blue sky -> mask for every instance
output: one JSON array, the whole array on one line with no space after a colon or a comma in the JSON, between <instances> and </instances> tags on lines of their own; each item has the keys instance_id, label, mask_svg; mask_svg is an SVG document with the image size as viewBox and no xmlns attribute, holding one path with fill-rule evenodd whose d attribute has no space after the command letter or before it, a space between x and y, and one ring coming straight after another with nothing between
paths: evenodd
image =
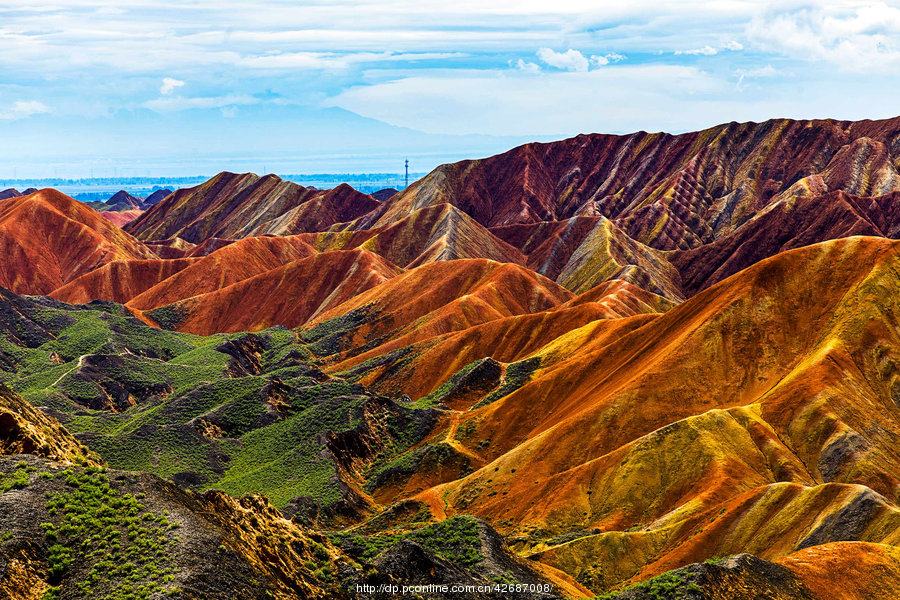
<instances>
[{"instance_id":1,"label":"blue sky","mask_svg":"<svg viewBox=\"0 0 900 600\"><path fill-rule=\"evenodd\" d=\"M172 175L216 172L221 169L296 172L391 170L409 154L416 171L426 171L442 161L494 153L530 139L547 140L584 132L687 131L723 122L785 117L883 118L900 114L900 4L883 2L605 1L417 1L343 2L123 0L115 3L80 0L33 2L4 0L0 12L0 177L122 173Z\"/></svg>"}]
</instances>

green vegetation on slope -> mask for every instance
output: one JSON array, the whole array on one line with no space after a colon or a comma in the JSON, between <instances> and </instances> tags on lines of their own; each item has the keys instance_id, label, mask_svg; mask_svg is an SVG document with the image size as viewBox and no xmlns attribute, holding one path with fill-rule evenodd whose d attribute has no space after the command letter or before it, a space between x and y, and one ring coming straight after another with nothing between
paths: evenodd
<instances>
[{"instance_id":1,"label":"green vegetation on slope","mask_svg":"<svg viewBox=\"0 0 900 600\"><path fill-rule=\"evenodd\" d=\"M410 539L453 563L471 567L482 561L480 530L478 520L467 516L456 516L444 521L428 525L414 531L368 535L362 535L351 531L331 534L331 540L351 556L370 561L403 539Z\"/></svg>"},{"instance_id":2,"label":"green vegetation on slope","mask_svg":"<svg viewBox=\"0 0 900 600\"><path fill-rule=\"evenodd\" d=\"M311 364L312 351L294 332L279 326L256 334L225 334L203 337L152 328L131 316L121 305L98 302L76 307L43 298L20 297L0 290L0 379L32 403L47 409L113 468L150 472L196 489L219 488L233 495L255 492L267 494L276 506L285 507L296 496L307 496L323 507L341 500L341 488L335 462L327 446L327 433L365 430L364 416L376 409L375 426L382 439L372 443L377 455L359 458L384 463L420 440L427 433L430 413L374 397L362 385L326 375Z\"/></svg>"}]
</instances>

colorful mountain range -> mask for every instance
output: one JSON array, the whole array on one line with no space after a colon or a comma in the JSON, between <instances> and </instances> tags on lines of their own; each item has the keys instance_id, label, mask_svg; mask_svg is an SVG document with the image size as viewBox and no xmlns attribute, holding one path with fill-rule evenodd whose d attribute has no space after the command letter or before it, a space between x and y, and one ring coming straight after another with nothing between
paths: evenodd
<instances>
[{"instance_id":1,"label":"colorful mountain range","mask_svg":"<svg viewBox=\"0 0 900 600\"><path fill-rule=\"evenodd\" d=\"M135 218L120 222L52 189L6 195L0 203L0 376L11 417L0 411L0 451L37 457L0 460L0 476L14 482L0 496L0 507L17 525L0 547L0 559L22 563L8 597L78 597L76 580L96 571L97 589L120 590L129 573L96 570L103 557L72 560L57 574L59 554L83 538L26 549L22 540L44 526L17 506L64 491L28 472L64 473L42 461L65 463L77 489L103 487L96 470L149 473L121 483L120 495L144 489L158 512L166 493L188 531L212 514L212 527L184 542L152 535L176 563L191 552L214 563L216 537L242 585L256 577L274 598L359 597L356 584L444 580L532 586L527 597L875 600L900 598L900 226L900 122L899 118L879 121L791 120L727 124L687 134L583 135L554 143L528 144L493 157L443 165L402 191L368 196L344 184L328 191L304 187L271 175L220 173L205 183L133 206L127 195L112 199ZM228 588L202 587L200 568L177 568L157 582L144 569L134 585L147 599L179 588L186 597L227 598ZM507 597L495 589L471 597Z\"/></svg>"}]
</instances>

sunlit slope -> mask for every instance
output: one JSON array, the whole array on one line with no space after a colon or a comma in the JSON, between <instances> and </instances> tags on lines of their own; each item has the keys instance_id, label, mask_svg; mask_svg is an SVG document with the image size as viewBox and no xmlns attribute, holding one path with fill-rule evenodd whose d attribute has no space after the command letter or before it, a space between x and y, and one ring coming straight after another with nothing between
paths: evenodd
<instances>
[{"instance_id":1,"label":"sunlit slope","mask_svg":"<svg viewBox=\"0 0 900 600\"><path fill-rule=\"evenodd\" d=\"M322 232L317 234L306 234L304 238L321 251L347 249L361 247L383 256L398 266L414 267L430 262L474 258L483 258L500 262L511 262L525 265L525 257L521 252L495 236L484 227L466 214L450 204L439 204L416 211L395 223L380 229L356 231L351 230Z\"/></svg>"},{"instance_id":2,"label":"sunlit slope","mask_svg":"<svg viewBox=\"0 0 900 600\"><path fill-rule=\"evenodd\" d=\"M612 279L628 281L644 289L677 302L682 299L680 275L662 253L633 240L607 219L601 219L575 250L556 278L557 282L576 293L584 293L603 282Z\"/></svg>"},{"instance_id":3,"label":"sunlit slope","mask_svg":"<svg viewBox=\"0 0 900 600\"><path fill-rule=\"evenodd\" d=\"M897 244L883 239L858 237L829 242L781 254L742 272L610 343L600 339L595 347L589 339L568 357L559 352L549 366L541 365L521 388L484 407L464 413L453 437L464 447L476 448L487 466L439 490L448 511L470 512L490 518L506 532L524 534L536 550L552 536L580 530L620 531L643 524L662 542L648 557L685 542L676 532L716 507L728 514L734 498L790 482L800 490L830 482L853 484L883 496L889 505L897 497L900 427L896 396L898 266ZM646 575L740 547L725 534L647 570ZM821 505L793 505L788 514L827 515L850 503L842 496ZM803 542L798 530L780 531L783 556ZM619 534L623 538L648 539L649 533ZM646 565L630 557L636 568L634 576Z\"/></svg>"},{"instance_id":4,"label":"sunlit slope","mask_svg":"<svg viewBox=\"0 0 900 600\"><path fill-rule=\"evenodd\" d=\"M813 547L794 553L778 562L794 572L812 593L822 600L891 600L897 597L897 592L900 588L900 549L892 545L858 542L837 542Z\"/></svg>"},{"instance_id":5,"label":"sunlit slope","mask_svg":"<svg viewBox=\"0 0 900 600\"><path fill-rule=\"evenodd\" d=\"M380 257L364 250L351 250L316 254L308 258L291 262L228 286L148 311L143 314L164 327L184 332L205 335L224 332L257 331L276 325L298 327L322 312L385 282L399 273L398 268Z\"/></svg>"},{"instance_id":6,"label":"sunlit slope","mask_svg":"<svg viewBox=\"0 0 900 600\"><path fill-rule=\"evenodd\" d=\"M103 300L124 304L136 296L150 289L199 260L194 258L182 258L178 259L134 260L120 260L114 261L79 277L49 294L53 298L72 304L81 304L96 300Z\"/></svg>"},{"instance_id":7,"label":"sunlit slope","mask_svg":"<svg viewBox=\"0 0 900 600\"><path fill-rule=\"evenodd\" d=\"M546 365L560 356L559 348L564 347L566 356L575 351L578 344L600 335L601 330L624 329L647 319L630 320L622 318L643 315L653 319L654 313L663 312L672 306L671 302L622 281L612 281L545 311L496 319L458 331L453 331L406 345L411 340L420 338L417 332L393 339L329 367L330 372L351 371L359 375L363 383L385 393L405 394L416 400L430 394L461 370L487 358L506 364L537 356ZM460 400L453 402L467 409L481 397L471 397L468 404ZM496 379L492 388L500 382Z\"/></svg>"},{"instance_id":8,"label":"sunlit slope","mask_svg":"<svg viewBox=\"0 0 900 600\"><path fill-rule=\"evenodd\" d=\"M0 285L17 293L30 294L47 294L79 276L115 260L142 259L157 258L153 252L88 206L52 189L46 189L27 195L4 200L0 206Z\"/></svg>"},{"instance_id":9,"label":"sunlit slope","mask_svg":"<svg viewBox=\"0 0 900 600\"><path fill-rule=\"evenodd\" d=\"M315 342L314 352L327 356L350 350L357 354L392 340L403 339L402 345L406 345L501 318L544 311L571 299L574 295L555 283L519 265L480 259L468 259L430 263L407 271L380 286L369 290L319 315L308 324L304 335Z\"/></svg>"},{"instance_id":10,"label":"sunlit slope","mask_svg":"<svg viewBox=\"0 0 900 600\"><path fill-rule=\"evenodd\" d=\"M277 237L262 236L243 239L220 248L205 256L193 259L193 263L183 271L164 280L144 291L131 297L126 301L131 309L150 310L188 298L217 290L292 262L313 256L317 252L297 236Z\"/></svg>"}]
</instances>

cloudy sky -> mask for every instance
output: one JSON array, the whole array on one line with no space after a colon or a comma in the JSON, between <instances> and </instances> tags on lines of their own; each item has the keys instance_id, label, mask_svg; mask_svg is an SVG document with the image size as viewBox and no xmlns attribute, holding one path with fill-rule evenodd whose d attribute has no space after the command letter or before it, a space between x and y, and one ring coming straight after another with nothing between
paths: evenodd
<instances>
[{"instance_id":1,"label":"cloudy sky","mask_svg":"<svg viewBox=\"0 0 900 600\"><path fill-rule=\"evenodd\" d=\"M0 6L0 174L84 175L88 169L180 174L216 172L218 166L302 172L385 170L408 154L420 171L458 157L493 153L529 139L554 139L583 132L686 131L724 122L784 117L881 118L900 114L900 3L840 1L820 2L585 0L324 1L120 0L115 3L86 0L60 0L45 3L5 0Z\"/></svg>"}]
</instances>

